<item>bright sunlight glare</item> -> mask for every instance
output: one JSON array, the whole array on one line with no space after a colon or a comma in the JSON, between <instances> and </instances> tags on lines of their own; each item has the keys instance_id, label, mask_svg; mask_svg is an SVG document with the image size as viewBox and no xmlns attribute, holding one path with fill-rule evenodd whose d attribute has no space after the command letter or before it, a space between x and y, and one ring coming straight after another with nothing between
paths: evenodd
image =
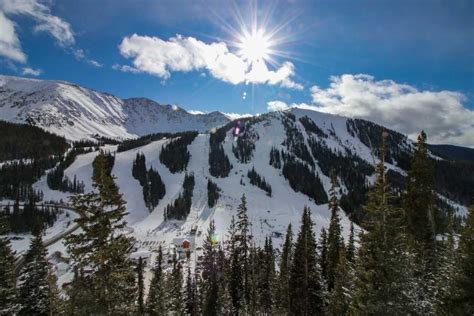
<instances>
[{"instance_id":1,"label":"bright sunlight glare","mask_svg":"<svg viewBox=\"0 0 474 316\"><path fill-rule=\"evenodd\" d=\"M240 49L239 54L245 59L250 62L256 62L267 59L271 53L271 43L269 37L265 35L264 31L261 28L260 30L245 34L241 36L239 45L238 46Z\"/></svg>"}]
</instances>

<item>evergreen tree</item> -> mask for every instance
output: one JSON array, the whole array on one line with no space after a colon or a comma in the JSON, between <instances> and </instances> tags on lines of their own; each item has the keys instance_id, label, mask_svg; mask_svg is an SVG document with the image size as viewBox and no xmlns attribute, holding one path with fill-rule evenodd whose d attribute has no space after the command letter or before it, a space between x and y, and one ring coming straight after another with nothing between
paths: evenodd
<instances>
[{"instance_id":1,"label":"evergreen tree","mask_svg":"<svg viewBox=\"0 0 474 316\"><path fill-rule=\"evenodd\" d=\"M453 297L451 306L453 314L466 315L470 315L474 314L474 206L472 206L467 217L464 227L459 240L458 254L457 258L458 262L458 272L454 281L453 293Z\"/></svg>"},{"instance_id":2,"label":"evergreen tree","mask_svg":"<svg viewBox=\"0 0 474 316\"><path fill-rule=\"evenodd\" d=\"M143 315L145 314L144 293L144 281L143 277L144 271L144 266L142 257L139 257L138 263L137 266L137 288L138 286L137 293L137 314L139 315Z\"/></svg>"},{"instance_id":3,"label":"evergreen tree","mask_svg":"<svg viewBox=\"0 0 474 316\"><path fill-rule=\"evenodd\" d=\"M261 312L269 315L273 314L273 310L275 301L275 293L274 289L275 283L275 257L271 237L267 237L265 240L265 245L263 251L260 251L261 255L261 260L258 261L258 266L256 266L259 275L258 282L258 293L259 303L258 305Z\"/></svg>"},{"instance_id":4,"label":"evergreen tree","mask_svg":"<svg viewBox=\"0 0 474 316\"><path fill-rule=\"evenodd\" d=\"M50 303L49 301L50 309L50 315L60 315L64 314L65 310L64 309L64 302L62 298L61 299L61 294L57 284L57 278L55 274L56 273L51 272L49 275L48 280L49 289L51 294L50 295Z\"/></svg>"},{"instance_id":5,"label":"evergreen tree","mask_svg":"<svg viewBox=\"0 0 474 316\"><path fill-rule=\"evenodd\" d=\"M9 240L5 237L1 236L0 239L0 315L9 315L13 314L17 308L16 295L15 263L14 253L11 249ZM0 214L0 236L8 233L6 217Z\"/></svg>"},{"instance_id":6,"label":"evergreen tree","mask_svg":"<svg viewBox=\"0 0 474 316\"><path fill-rule=\"evenodd\" d=\"M185 311L185 307L183 293L183 276L182 267L180 263L175 259L173 262L172 272L168 274L168 292L169 290L168 301L169 311L179 315L183 314Z\"/></svg>"},{"instance_id":7,"label":"evergreen tree","mask_svg":"<svg viewBox=\"0 0 474 316\"><path fill-rule=\"evenodd\" d=\"M185 292L185 307L186 315L192 315L190 316L198 315L198 314L197 288L195 280L192 276L190 267L188 267L187 274Z\"/></svg>"},{"instance_id":8,"label":"evergreen tree","mask_svg":"<svg viewBox=\"0 0 474 316\"><path fill-rule=\"evenodd\" d=\"M406 243L401 226L402 217L398 209L391 205L391 196L384 168L385 147L382 142L380 162L377 166L377 176L374 187L370 190L367 204L364 209L366 214L366 218L363 224L366 231L361 233L360 240L360 246L356 262L355 287L351 304L351 313L358 314L381 315L393 315L408 314L412 311L411 280L411 265L407 254Z\"/></svg>"},{"instance_id":9,"label":"evergreen tree","mask_svg":"<svg viewBox=\"0 0 474 316\"><path fill-rule=\"evenodd\" d=\"M250 229L250 224L247 212L247 204L245 195L242 195L241 202L238 207L237 212L237 220L235 224L235 233L231 241L232 245L230 256L231 271L230 272L230 291L234 312L239 313L244 311L250 298L249 275L249 253L251 240Z\"/></svg>"},{"instance_id":10,"label":"evergreen tree","mask_svg":"<svg viewBox=\"0 0 474 316\"><path fill-rule=\"evenodd\" d=\"M202 310L204 315L218 315L219 307L217 303L218 302L219 282L220 279L219 274L219 268L217 262L217 255L218 251L217 246L217 240L215 229L215 224L213 220L211 220L208 228L206 237L204 241L203 248L202 281L201 285L202 301Z\"/></svg>"},{"instance_id":11,"label":"evergreen tree","mask_svg":"<svg viewBox=\"0 0 474 316\"><path fill-rule=\"evenodd\" d=\"M52 293L49 282L49 263L47 260L47 251L42 242L41 234L37 233L33 238L25 257L25 265L21 271L19 278L19 294L18 298L20 306L18 313L18 315L50 315L53 308L51 305L52 299Z\"/></svg>"},{"instance_id":12,"label":"evergreen tree","mask_svg":"<svg viewBox=\"0 0 474 316\"><path fill-rule=\"evenodd\" d=\"M334 286L329 296L329 302L327 311L328 315L332 315L336 316L343 315L347 315L348 313L351 297L351 288L352 282L349 264L345 250L343 246L340 250L339 258L339 262L336 268L334 280Z\"/></svg>"},{"instance_id":13,"label":"evergreen tree","mask_svg":"<svg viewBox=\"0 0 474 316\"><path fill-rule=\"evenodd\" d=\"M356 253L355 244L354 225L352 221L351 222L350 229L350 233L346 252L347 260L350 264L354 264L355 260L355 255Z\"/></svg>"},{"instance_id":14,"label":"evergreen tree","mask_svg":"<svg viewBox=\"0 0 474 316\"><path fill-rule=\"evenodd\" d=\"M319 264L321 268L321 274L324 280L326 281L327 280L328 254L327 256L328 251L327 244L327 232L324 226L321 230L320 239L318 247L319 253Z\"/></svg>"},{"instance_id":15,"label":"evergreen tree","mask_svg":"<svg viewBox=\"0 0 474 316\"><path fill-rule=\"evenodd\" d=\"M339 214L339 203L336 192L337 186L337 181L334 175L333 175L331 183L333 183L329 192L330 196L329 207L331 212L331 216L327 239L327 247L326 278L329 291L331 291L334 286L336 269L340 261L339 257L341 250L344 246L343 240L341 234L341 227Z\"/></svg>"},{"instance_id":16,"label":"evergreen tree","mask_svg":"<svg viewBox=\"0 0 474 316\"><path fill-rule=\"evenodd\" d=\"M290 300L290 290L289 286L290 278L291 265L293 258L293 236L291 224L288 225L284 246L283 246L278 277L278 282L276 298L277 307L279 312L283 314L288 314L290 306L289 304Z\"/></svg>"},{"instance_id":17,"label":"evergreen tree","mask_svg":"<svg viewBox=\"0 0 474 316\"><path fill-rule=\"evenodd\" d=\"M437 247L437 255L438 267L436 273L436 289L434 301L435 313L439 315L448 315L452 312L451 308L452 298L455 292L455 285L456 273L458 269L453 226L453 217L451 214L449 221L449 229L447 238L441 241Z\"/></svg>"},{"instance_id":18,"label":"evergreen tree","mask_svg":"<svg viewBox=\"0 0 474 316\"><path fill-rule=\"evenodd\" d=\"M316 242L313 230L313 223L310 216L310 212L309 208L305 207L303 214L301 227L295 245L294 257L291 269L290 278L290 313L297 315L316 315L324 313L324 288L319 269L316 247Z\"/></svg>"},{"instance_id":19,"label":"evergreen tree","mask_svg":"<svg viewBox=\"0 0 474 316\"><path fill-rule=\"evenodd\" d=\"M407 191L404 197L405 220L408 233L412 246L421 262L426 268L421 272L426 273L435 271L436 247L434 214L435 200L433 187L434 183L434 170L428 156L428 150L426 142L426 135L423 130L418 137L417 146L411 164L407 179Z\"/></svg>"},{"instance_id":20,"label":"evergreen tree","mask_svg":"<svg viewBox=\"0 0 474 316\"><path fill-rule=\"evenodd\" d=\"M87 287L71 291L79 294L82 290L90 294L87 298L90 302L79 302L72 300L71 303L77 304L71 308L80 312L84 308L91 308L97 314L128 314L134 309L136 294L135 279L135 273L129 258L133 240L122 232L126 225L124 218L126 214L125 204L111 175L111 158L101 152L94 161L93 181L98 193L94 192L71 197L72 206L82 215L75 221L81 229L80 233L69 235L66 239L67 248L72 260L72 265L78 279L72 282L72 286L85 286Z\"/></svg>"},{"instance_id":21,"label":"evergreen tree","mask_svg":"<svg viewBox=\"0 0 474 316\"><path fill-rule=\"evenodd\" d=\"M162 246L160 245L158 249L158 253L154 268L153 269L153 276L151 280L147 300L146 308L149 315L165 315L166 313L165 295L164 282L163 265L163 261Z\"/></svg>"}]
</instances>

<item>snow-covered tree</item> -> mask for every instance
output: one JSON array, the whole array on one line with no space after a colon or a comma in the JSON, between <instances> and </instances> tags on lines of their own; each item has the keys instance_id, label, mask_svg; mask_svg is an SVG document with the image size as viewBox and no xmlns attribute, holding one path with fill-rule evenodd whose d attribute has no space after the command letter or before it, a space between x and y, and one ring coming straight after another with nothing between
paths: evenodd
<instances>
[{"instance_id":1,"label":"snow-covered tree","mask_svg":"<svg viewBox=\"0 0 474 316\"><path fill-rule=\"evenodd\" d=\"M81 216L75 221L81 229L79 233L69 235L66 239L67 248L71 258L73 269L77 272L71 286L86 286L78 291L71 290L86 300L79 305L74 299L69 302L75 305L71 310L89 308L99 314L123 314L129 313L135 308L136 290L136 281L135 272L129 257L132 247L133 240L122 230L127 226L124 218L126 211L125 203L116 186L113 177L110 173L112 156L100 153L93 162L94 170L93 175L94 187L99 191L71 197L71 203ZM91 294L85 298L82 292Z\"/></svg>"},{"instance_id":2,"label":"snow-covered tree","mask_svg":"<svg viewBox=\"0 0 474 316\"><path fill-rule=\"evenodd\" d=\"M0 237L0 315L8 315L13 314L17 307L16 294L15 262L14 254L11 249L9 240L5 237ZM0 215L0 235L7 234L7 227L6 218Z\"/></svg>"},{"instance_id":3,"label":"snow-covered tree","mask_svg":"<svg viewBox=\"0 0 474 316\"><path fill-rule=\"evenodd\" d=\"M165 287L163 267L163 261L162 246L160 245L158 249L158 253L154 268L153 269L153 275L151 280L147 299L146 308L149 315L162 315L166 314L165 293Z\"/></svg>"},{"instance_id":4,"label":"snow-covered tree","mask_svg":"<svg viewBox=\"0 0 474 316\"><path fill-rule=\"evenodd\" d=\"M50 266L47 257L47 251L42 241L41 235L39 232L32 240L25 257L25 264L20 273L19 279L18 300L20 307L18 311L18 315L49 315L55 308L50 304L55 301L52 295L54 294L50 286Z\"/></svg>"}]
</instances>

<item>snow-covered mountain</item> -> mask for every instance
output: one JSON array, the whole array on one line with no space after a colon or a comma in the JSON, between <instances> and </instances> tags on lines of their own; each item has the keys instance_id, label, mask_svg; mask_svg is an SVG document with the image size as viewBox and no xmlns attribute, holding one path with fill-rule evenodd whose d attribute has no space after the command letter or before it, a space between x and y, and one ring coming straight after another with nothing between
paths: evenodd
<instances>
[{"instance_id":1,"label":"snow-covered mountain","mask_svg":"<svg viewBox=\"0 0 474 316\"><path fill-rule=\"evenodd\" d=\"M70 83L62 81L50 81L7 76L0 76L0 119L15 122L26 122L43 128L72 140L90 138L96 135L114 138L129 138L157 132L176 132L188 130L197 130L203 132L215 127L221 126L229 121L229 117L219 112L214 112L207 114L198 114L194 115L175 105L162 105L146 98L121 99L110 94L99 92Z\"/></svg>"},{"instance_id":2,"label":"snow-covered mountain","mask_svg":"<svg viewBox=\"0 0 474 316\"><path fill-rule=\"evenodd\" d=\"M302 109L292 109L285 112L275 112L248 119L230 123L210 133L200 133L187 147L191 157L185 171L172 173L160 159L160 151L175 138L160 139L128 150L118 151L116 146L107 146L106 150L115 152L115 162L112 172L127 204L128 223L134 230L134 235L143 248L152 249L159 242L171 243L173 238L189 236L191 231L196 228L203 233L201 237L197 236L197 243L203 237L210 220L214 219L220 236L224 239L231 219L235 214L242 194L246 195L253 233L259 242L267 236L273 236L275 245L279 246L283 241L281 237L290 222L297 228L304 207L309 206L318 231L329 224L330 216L326 199L330 188L330 173L335 170L340 187L338 194L342 201L342 224L346 235L350 224L347 214L351 214L356 218L361 202L359 194L365 194L367 187L374 182L374 164L378 162L376 147L383 127L363 120L355 120ZM166 194L151 211L145 204L141 185L132 175L132 166L138 152L145 155L147 169L151 167L159 173L166 187ZM388 130L389 152L386 157L388 174L395 182L406 176L406 160L413 148L411 141L401 134ZM183 183L186 172L194 174L195 183L190 211L184 221L165 220L164 212L167 205L172 204L183 191ZM71 178L75 177L85 183L86 191L91 190L92 163L98 151L79 156L64 174ZM44 176L34 187L43 191L45 200L66 200L69 194L49 189ZM271 188L271 195L251 183L248 174L253 168ZM216 205L209 207L208 202L208 179L220 187L220 196ZM228 159L230 169L223 172L216 170L211 156L218 154L219 163ZM446 199L461 212L465 212L465 208ZM279 163L274 162L275 152L279 153ZM237 125L241 132L237 133Z\"/></svg>"}]
</instances>

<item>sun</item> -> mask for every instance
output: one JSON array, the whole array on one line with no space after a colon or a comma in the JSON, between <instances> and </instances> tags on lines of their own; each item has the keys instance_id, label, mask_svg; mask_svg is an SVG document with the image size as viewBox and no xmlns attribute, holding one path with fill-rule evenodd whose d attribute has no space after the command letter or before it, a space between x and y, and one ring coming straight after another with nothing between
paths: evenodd
<instances>
[{"instance_id":1,"label":"sun","mask_svg":"<svg viewBox=\"0 0 474 316\"><path fill-rule=\"evenodd\" d=\"M239 53L242 57L249 62L259 62L266 59L270 56L271 52L271 48L272 44L269 36L266 35L263 29L254 30L250 33L245 32L241 36L238 43Z\"/></svg>"}]
</instances>

